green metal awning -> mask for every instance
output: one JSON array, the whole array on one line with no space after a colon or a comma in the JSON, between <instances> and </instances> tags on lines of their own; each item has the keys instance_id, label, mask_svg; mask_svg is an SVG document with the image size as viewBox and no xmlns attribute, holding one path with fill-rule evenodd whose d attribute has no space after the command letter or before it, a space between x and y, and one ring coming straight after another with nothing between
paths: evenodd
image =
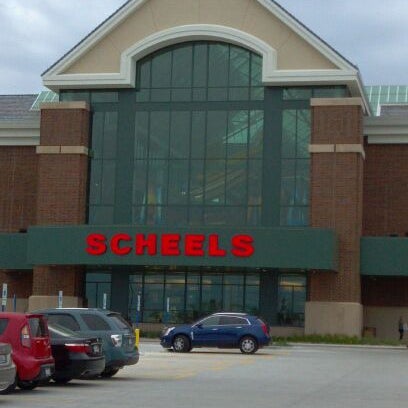
<instances>
[{"instance_id":1,"label":"green metal awning","mask_svg":"<svg viewBox=\"0 0 408 408\"><path fill-rule=\"evenodd\" d=\"M361 240L361 275L386 276L408 276L408 238L390 237L363 237Z\"/></svg>"}]
</instances>

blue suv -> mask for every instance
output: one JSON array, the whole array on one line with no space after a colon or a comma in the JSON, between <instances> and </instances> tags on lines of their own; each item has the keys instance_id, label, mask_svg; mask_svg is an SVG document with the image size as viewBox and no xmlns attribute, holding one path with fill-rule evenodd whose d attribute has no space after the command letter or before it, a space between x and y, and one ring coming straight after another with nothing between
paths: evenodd
<instances>
[{"instance_id":1,"label":"blue suv","mask_svg":"<svg viewBox=\"0 0 408 408\"><path fill-rule=\"evenodd\" d=\"M176 352L189 352L193 347L239 348L243 354L250 354L254 353L261 347L268 344L271 339L267 325L258 317L242 313L215 313L196 322L190 325L185 325L174 327L165 328L160 338L162 347L168 349L172 349Z\"/></svg>"}]
</instances>

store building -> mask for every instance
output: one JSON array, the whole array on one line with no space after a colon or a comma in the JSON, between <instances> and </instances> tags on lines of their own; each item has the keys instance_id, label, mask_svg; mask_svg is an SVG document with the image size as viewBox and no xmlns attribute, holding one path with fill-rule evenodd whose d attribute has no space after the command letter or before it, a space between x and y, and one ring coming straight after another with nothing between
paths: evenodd
<instances>
[{"instance_id":1,"label":"store building","mask_svg":"<svg viewBox=\"0 0 408 408\"><path fill-rule=\"evenodd\" d=\"M408 212L405 198L408 194L408 120L406 116L374 117L358 69L276 3L269 0L130 0L43 74L44 85L56 93L0 98L0 109L10 114L0 119L0 281L8 283L8 293L16 295L19 310L56 306L59 291L63 291L63 306L102 306L105 298L106 305L146 325L183 322L217 310L246 311L263 316L271 324L273 334L310 333L335 333L361 336L367 328L380 337L395 337L398 318L408 314Z\"/></svg>"}]
</instances>

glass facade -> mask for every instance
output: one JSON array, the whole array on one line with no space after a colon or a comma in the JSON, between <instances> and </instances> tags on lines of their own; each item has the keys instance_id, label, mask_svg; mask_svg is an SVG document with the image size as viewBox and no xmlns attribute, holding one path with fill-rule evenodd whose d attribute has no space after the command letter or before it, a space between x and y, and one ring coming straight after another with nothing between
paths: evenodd
<instances>
[{"instance_id":1,"label":"glass facade","mask_svg":"<svg viewBox=\"0 0 408 408\"><path fill-rule=\"evenodd\" d=\"M339 86L281 88L262 86L262 60L260 56L239 47L223 43L201 41L184 43L162 49L137 62L136 89L80 91L61 91L61 101L84 100L90 102L92 113L92 130L88 211L88 223L92 225L130 225L192 227L196 226L277 227L309 226L310 155L308 151L311 129L310 97L348 97L347 87ZM122 304L121 309L134 320L138 295L142 301L140 319L145 322L179 322L218 310L261 312L259 276L246 272L205 272L201 270L170 272L144 271L131 274L128 281L129 299L128 306ZM270 320L286 325L302 325L306 288L304 275L295 281L281 277L274 308L280 315L270 311ZM101 294L115 284L88 274L86 291L90 306L101 306ZM166 312L168 298L171 311Z\"/></svg>"}]
</instances>

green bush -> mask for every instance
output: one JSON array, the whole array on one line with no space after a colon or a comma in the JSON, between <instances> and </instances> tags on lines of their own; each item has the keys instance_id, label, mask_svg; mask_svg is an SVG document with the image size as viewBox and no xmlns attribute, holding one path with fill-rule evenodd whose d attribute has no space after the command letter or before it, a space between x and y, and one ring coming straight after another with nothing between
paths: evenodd
<instances>
[{"instance_id":1,"label":"green bush","mask_svg":"<svg viewBox=\"0 0 408 408\"><path fill-rule=\"evenodd\" d=\"M305 335L303 336L277 337L273 337L273 344L280 345L286 345L289 343L304 343L327 344L332 344L355 345L389 345L393 346L402 344L396 340L382 340L371 337L367 337L359 338L356 336L334 335Z\"/></svg>"}]
</instances>

